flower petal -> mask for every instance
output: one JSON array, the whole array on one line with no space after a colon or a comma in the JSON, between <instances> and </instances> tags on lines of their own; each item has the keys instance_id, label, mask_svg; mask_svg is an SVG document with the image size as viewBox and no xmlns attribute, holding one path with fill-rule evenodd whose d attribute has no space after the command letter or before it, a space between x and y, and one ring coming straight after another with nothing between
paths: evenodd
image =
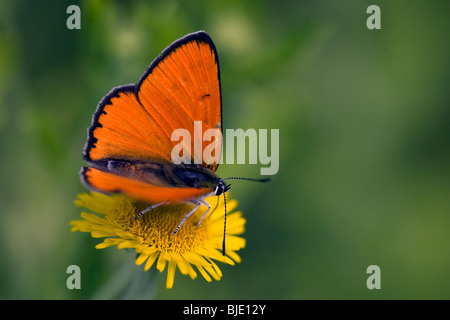
<instances>
[{"instance_id":1,"label":"flower petal","mask_svg":"<svg viewBox=\"0 0 450 320\"><path fill-rule=\"evenodd\" d=\"M149 270L151 266L152 266L155 261L159 256L160 255L159 252L154 252L156 253L151 254L147 260L147 261L144 267L144 271L145 271Z\"/></svg>"},{"instance_id":2,"label":"flower petal","mask_svg":"<svg viewBox=\"0 0 450 320\"><path fill-rule=\"evenodd\" d=\"M171 259L170 258L168 265L167 277L166 284L166 288L169 289L173 287L174 280L176 268L176 264L175 260Z\"/></svg>"}]
</instances>

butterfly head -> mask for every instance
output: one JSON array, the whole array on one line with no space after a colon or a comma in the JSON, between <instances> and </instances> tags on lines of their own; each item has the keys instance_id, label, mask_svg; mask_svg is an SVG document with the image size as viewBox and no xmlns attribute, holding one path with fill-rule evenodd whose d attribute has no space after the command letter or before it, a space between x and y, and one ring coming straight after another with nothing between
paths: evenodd
<instances>
[{"instance_id":1,"label":"butterfly head","mask_svg":"<svg viewBox=\"0 0 450 320\"><path fill-rule=\"evenodd\" d=\"M231 187L231 185L230 184L226 184L223 179L219 179L218 182L217 186L215 190L215 195L219 196L219 195L223 194L228 191Z\"/></svg>"}]
</instances>

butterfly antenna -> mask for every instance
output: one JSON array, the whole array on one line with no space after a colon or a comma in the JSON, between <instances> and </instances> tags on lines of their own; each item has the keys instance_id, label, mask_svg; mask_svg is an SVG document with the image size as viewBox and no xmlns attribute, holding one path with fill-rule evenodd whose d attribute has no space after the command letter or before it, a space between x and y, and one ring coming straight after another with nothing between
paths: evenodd
<instances>
[{"instance_id":1,"label":"butterfly antenna","mask_svg":"<svg viewBox=\"0 0 450 320\"><path fill-rule=\"evenodd\" d=\"M258 179L249 178L241 177L229 177L222 180L244 180L258 182L268 182L272 180L270 178Z\"/></svg>"},{"instance_id":2,"label":"butterfly antenna","mask_svg":"<svg viewBox=\"0 0 450 320\"><path fill-rule=\"evenodd\" d=\"M225 246L226 230L226 221L227 215L226 202L226 198L225 193L223 193L224 199L224 207L225 211L224 218L224 231L223 242L222 251L224 257L225 255Z\"/></svg>"},{"instance_id":3,"label":"butterfly antenna","mask_svg":"<svg viewBox=\"0 0 450 320\"><path fill-rule=\"evenodd\" d=\"M215 206L211 213L212 213L217 209L219 202L219 197L217 197L217 201Z\"/></svg>"},{"instance_id":4,"label":"butterfly antenna","mask_svg":"<svg viewBox=\"0 0 450 320\"><path fill-rule=\"evenodd\" d=\"M225 191L224 193L223 191L224 199L224 207L225 211L224 220L224 231L223 242L222 251L224 257L225 255L225 248L226 228L226 220L227 216L226 203L226 199L225 192L228 191L230 189L230 185L226 185ZM221 180L244 180L258 182L268 182L272 180L270 178L258 179L249 178L241 177L229 177Z\"/></svg>"}]
</instances>

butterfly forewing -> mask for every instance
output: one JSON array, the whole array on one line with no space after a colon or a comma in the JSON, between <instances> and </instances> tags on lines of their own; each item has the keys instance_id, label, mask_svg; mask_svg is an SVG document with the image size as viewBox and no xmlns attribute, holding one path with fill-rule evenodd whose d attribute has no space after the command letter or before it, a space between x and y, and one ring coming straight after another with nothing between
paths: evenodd
<instances>
[{"instance_id":1,"label":"butterfly forewing","mask_svg":"<svg viewBox=\"0 0 450 320\"><path fill-rule=\"evenodd\" d=\"M174 144L161 128L157 121L139 103L134 93L134 86L132 87L121 87L114 89L101 101L93 118L93 122L89 130L89 134L87 143L85 147L84 154L86 160L92 162L110 158L134 160L146 160L163 159L167 161L171 161L171 148L173 148Z\"/></svg>"},{"instance_id":2,"label":"butterfly forewing","mask_svg":"<svg viewBox=\"0 0 450 320\"><path fill-rule=\"evenodd\" d=\"M137 95L142 105L148 112L156 117L166 135L171 136L174 130L182 128L188 130L190 134L190 145L185 148L191 151L190 156L192 163L202 163L206 166L202 153L205 147L212 143L217 145L216 151L221 149L221 140L205 141L203 135L207 129L216 129L222 132L220 74L217 53L211 39L204 33L195 33L187 36L175 42L162 53L152 64L147 72L142 78L138 85ZM201 132L194 132L194 121L201 122ZM201 148L195 148L194 143L196 139L201 142ZM215 172L218 165L218 161L209 167Z\"/></svg>"}]
</instances>

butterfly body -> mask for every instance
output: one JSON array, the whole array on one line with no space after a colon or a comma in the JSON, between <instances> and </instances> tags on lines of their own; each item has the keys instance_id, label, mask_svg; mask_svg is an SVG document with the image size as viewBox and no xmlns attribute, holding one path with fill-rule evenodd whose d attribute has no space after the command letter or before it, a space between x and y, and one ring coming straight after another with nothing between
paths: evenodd
<instances>
[{"instance_id":1,"label":"butterfly body","mask_svg":"<svg viewBox=\"0 0 450 320\"><path fill-rule=\"evenodd\" d=\"M191 164L183 164L175 165L171 163L159 161L142 161L138 160L134 161L119 159L103 159L92 164L92 167L106 173L130 179L139 181L156 186L164 187L183 188L206 188L212 191L216 188L220 178L211 171L201 165Z\"/></svg>"}]
</instances>

